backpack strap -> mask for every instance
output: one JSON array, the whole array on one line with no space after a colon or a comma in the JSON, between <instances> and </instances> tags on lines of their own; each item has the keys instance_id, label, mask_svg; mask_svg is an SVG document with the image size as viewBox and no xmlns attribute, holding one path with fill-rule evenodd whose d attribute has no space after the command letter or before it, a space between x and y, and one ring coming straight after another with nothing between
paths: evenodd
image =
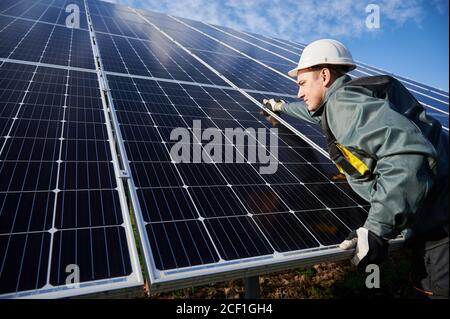
<instances>
[{"instance_id":1,"label":"backpack strap","mask_svg":"<svg viewBox=\"0 0 450 319\"><path fill-rule=\"evenodd\" d=\"M326 112L326 105L323 110L321 123L323 131L325 134L327 144L330 157L333 161L341 173L346 173L353 177L357 178L364 176L368 173L370 173L370 169L357 157L349 150L342 145L337 143L336 139L334 135L329 127Z\"/></svg>"},{"instance_id":2,"label":"backpack strap","mask_svg":"<svg viewBox=\"0 0 450 319\"><path fill-rule=\"evenodd\" d=\"M390 89L398 80L388 75L381 75L377 76L370 76L358 78L352 80L344 84L344 86L349 86L351 85L356 86L360 86L364 87L368 89L372 92L373 96L378 98L385 99L387 94Z\"/></svg>"}]
</instances>

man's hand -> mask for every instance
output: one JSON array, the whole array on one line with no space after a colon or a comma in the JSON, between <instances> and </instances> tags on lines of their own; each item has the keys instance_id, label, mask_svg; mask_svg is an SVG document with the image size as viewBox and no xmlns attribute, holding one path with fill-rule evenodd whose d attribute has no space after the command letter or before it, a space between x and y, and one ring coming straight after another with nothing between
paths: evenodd
<instances>
[{"instance_id":1,"label":"man's hand","mask_svg":"<svg viewBox=\"0 0 450 319\"><path fill-rule=\"evenodd\" d=\"M287 103L286 102L282 100L276 100L272 98L273 99L266 100L268 99L264 99L263 102L264 106L268 108L272 111L277 113L282 111L282 106Z\"/></svg>"},{"instance_id":2,"label":"man's hand","mask_svg":"<svg viewBox=\"0 0 450 319\"><path fill-rule=\"evenodd\" d=\"M370 264L378 264L385 260L388 254L388 241L382 238L365 228L361 227L355 231L351 232L347 238L340 244L339 248L346 250L353 248L355 248L355 254L351 261L356 266L363 269Z\"/></svg>"},{"instance_id":3,"label":"man's hand","mask_svg":"<svg viewBox=\"0 0 450 319\"><path fill-rule=\"evenodd\" d=\"M285 102L281 100L277 101L273 100L275 99L269 99L271 100L264 99L263 101L263 105L268 109L278 114L281 110L282 106ZM278 120L264 110L259 113L264 116L265 116L267 120L271 123L273 127L277 127L279 124Z\"/></svg>"}]
</instances>

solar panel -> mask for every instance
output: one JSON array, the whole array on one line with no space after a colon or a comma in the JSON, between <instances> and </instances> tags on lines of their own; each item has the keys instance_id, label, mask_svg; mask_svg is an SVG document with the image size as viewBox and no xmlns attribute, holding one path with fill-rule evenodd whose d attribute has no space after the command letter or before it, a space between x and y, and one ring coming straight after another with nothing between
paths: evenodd
<instances>
[{"instance_id":1,"label":"solar panel","mask_svg":"<svg viewBox=\"0 0 450 319\"><path fill-rule=\"evenodd\" d=\"M296 93L295 84L284 74L295 64L302 45L155 13L93 0L4 1L0 5L0 170L0 297L67 297L142 286L141 272L134 240L139 241L152 290L165 290L290 268L305 264L348 257L336 247L350 231L364 224L370 205L352 191L347 183L334 181L337 170L326 154L324 138L320 127L292 119L278 118L273 122L260 115L262 98L277 97L293 102ZM400 78L417 97L448 126L448 94L413 81ZM66 6L73 3L80 7L81 24L79 29L65 28ZM80 287L67 286L67 266L76 265L80 268ZM376 68L362 64L353 76L379 74ZM180 146L189 152L184 163L177 162L173 150ZM177 129L187 133L188 139L180 143L171 137ZM276 159L277 170L273 175L261 172ZM133 212L137 230L133 236L129 211ZM228 135L226 129L239 129L244 135ZM257 146L263 150L257 160L251 149Z\"/></svg>"},{"instance_id":2,"label":"solar panel","mask_svg":"<svg viewBox=\"0 0 450 319\"><path fill-rule=\"evenodd\" d=\"M50 0L32 1L28 0L12 1L2 1L0 8L0 15L3 16L11 17L15 20L31 21L32 22L39 21L43 23L57 24L62 26L66 26L66 19L67 15L65 10L69 4L73 5L77 5L80 10L80 28L86 30L88 29L85 11L84 2L83 0Z\"/></svg>"},{"instance_id":3,"label":"solar panel","mask_svg":"<svg viewBox=\"0 0 450 319\"><path fill-rule=\"evenodd\" d=\"M0 296L4 298L61 297L90 294L141 286L142 280L122 183L118 177L117 159L111 144L112 135L108 129L97 73L93 72L94 60L88 32L40 22L0 17L8 22L2 30L2 45L0 67L0 106L1 128L0 151ZM38 19L51 7L42 4L29 18ZM23 1L11 7L30 6L31 2Z\"/></svg>"}]
</instances>

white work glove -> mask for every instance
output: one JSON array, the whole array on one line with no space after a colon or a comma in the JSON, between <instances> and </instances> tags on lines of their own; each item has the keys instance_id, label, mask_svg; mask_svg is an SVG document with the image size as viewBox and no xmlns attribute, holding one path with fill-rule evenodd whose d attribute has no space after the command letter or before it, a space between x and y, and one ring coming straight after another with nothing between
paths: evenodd
<instances>
[{"instance_id":1,"label":"white work glove","mask_svg":"<svg viewBox=\"0 0 450 319\"><path fill-rule=\"evenodd\" d=\"M346 250L355 248L355 254L351 260L352 264L360 268L365 269L368 264L378 264L385 260L388 254L388 241L378 236L366 228L362 227L356 230L351 232L347 238L340 244L339 248Z\"/></svg>"},{"instance_id":2,"label":"white work glove","mask_svg":"<svg viewBox=\"0 0 450 319\"><path fill-rule=\"evenodd\" d=\"M282 110L283 105L287 103L286 102L282 100L276 100L272 98L268 100L266 99L263 100L263 105L267 108L274 112L281 112Z\"/></svg>"}]
</instances>

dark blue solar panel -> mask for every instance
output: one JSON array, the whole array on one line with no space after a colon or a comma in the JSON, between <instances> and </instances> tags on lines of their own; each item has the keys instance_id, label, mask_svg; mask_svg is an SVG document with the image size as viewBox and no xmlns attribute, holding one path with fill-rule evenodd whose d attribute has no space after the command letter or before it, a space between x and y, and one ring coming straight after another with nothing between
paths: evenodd
<instances>
[{"instance_id":1,"label":"dark blue solar panel","mask_svg":"<svg viewBox=\"0 0 450 319\"><path fill-rule=\"evenodd\" d=\"M239 38L257 45L257 46L283 56L289 59L294 60L299 60L299 52L292 52L292 48L286 47L279 43L272 44L261 36L258 38L226 27L218 26L214 25L214 27L224 31ZM210 29L204 29L205 32ZM183 19L184 22L188 20ZM219 35L221 33L216 33ZM195 25L198 26L198 24Z\"/></svg>"},{"instance_id":2,"label":"dark blue solar panel","mask_svg":"<svg viewBox=\"0 0 450 319\"><path fill-rule=\"evenodd\" d=\"M21 60L46 63L51 64L77 67L91 69L95 68L89 36L88 32L80 29L72 29L49 24L38 23L22 20L14 20L0 31L1 36L5 39L0 46L0 57ZM8 18L0 16L0 20Z\"/></svg>"},{"instance_id":3,"label":"dark blue solar panel","mask_svg":"<svg viewBox=\"0 0 450 319\"><path fill-rule=\"evenodd\" d=\"M0 3L0 12L7 10L17 4L17 1L13 0L5 0Z\"/></svg>"},{"instance_id":4,"label":"dark blue solar panel","mask_svg":"<svg viewBox=\"0 0 450 319\"><path fill-rule=\"evenodd\" d=\"M43 22L54 23L58 23L61 16L65 18L66 17L64 13L63 15L63 8L55 7L49 7L45 12L40 18L39 21Z\"/></svg>"},{"instance_id":5,"label":"dark blue solar panel","mask_svg":"<svg viewBox=\"0 0 450 319\"><path fill-rule=\"evenodd\" d=\"M277 39L266 36L268 35L255 34L255 33L239 31L233 30L235 35L239 36L239 37L243 36L244 38L248 37L257 41L259 40L277 47L278 48L282 48L286 51L290 52L293 54L297 54L298 57L299 50L305 46L301 46L297 45L295 46L287 40ZM225 27L219 26L215 26L228 32L232 29L230 29ZM281 54L285 52L282 51L279 51L277 52ZM260 42L255 42L257 43L260 44Z\"/></svg>"},{"instance_id":6,"label":"dark blue solar panel","mask_svg":"<svg viewBox=\"0 0 450 319\"><path fill-rule=\"evenodd\" d=\"M97 37L102 56L102 60L107 71L152 77L173 79L183 81L190 81L208 84L227 85L224 81L186 53L178 48L165 42L141 41L141 40L103 34L98 34Z\"/></svg>"},{"instance_id":7,"label":"dark blue solar panel","mask_svg":"<svg viewBox=\"0 0 450 319\"><path fill-rule=\"evenodd\" d=\"M80 282L89 282L95 280L114 278L119 278L131 274L132 269L129 257L129 251L127 246L124 228L120 227L100 227L102 228L77 229L65 230L57 232L54 237L54 253L51 260L51 268L53 269L50 279L50 283L55 286L64 285L66 281L67 271L62 265L76 264L85 271L80 272Z\"/></svg>"},{"instance_id":8,"label":"dark blue solar panel","mask_svg":"<svg viewBox=\"0 0 450 319\"><path fill-rule=\"evenodd\" d=\"M14 49L17 45L24 37L32 26L33 24L32 22L23 20L12 20L6 17L0 16L0 20L4 21L6 20L8 24L4 27L2 29L0 33L2 38L0 45L0 57L7 58L10 56Z\"/></svg>"},{"instance_id":9,"label":"dark blue solar panel","mask_svg":"<svg viewBox=\"0 0 450 319\"><path fill-rule=\"evenodd\" d=\"M254 61L243 57L225 55L218 53L207 52L194 50L194 52L206 62L212 65L222 74L234 83L239 87L245 89L250 89L262 91L277 92L284 94L296 94L296 88L294 83L288 79L268 69Z\"/></svg>"},{"instance_id":10,"label":"dark blue solar panel","mask_svg":"<svg viewBox=\"0 0 450 319\"><path fill-rule=\"evenodd\" d=\"M143 15L149 22L154 24L176 40L184 46L188 48L210 51L215 52L219 52L224 54L235 55L239 55L237 52L225 46L218 42L203 35L196 31L191 29L176 21L167 17L156 17L153 15Z\"/></svg>"},{"instance_id":11,"label":"dark blue solar panel","mask_svg":"<svg viewBox=\"0 0 450 319\"><path fill-rule=\"evenodd\" d=\"M289 62L285 58L275 55L273 51L269 52L242 40L237 38L215 29L201 22L187 20L185 19L179 19L188 25L213 37L242 52L260 61L269 61L273 63L284 63ZM285 55L290 53L284 52Z\"/></svg>"},{"instance_id":12,"label":"dark blue solar panel","mask_svg":"<svg viewBox=\"0 0 450 319\"><path fill-rule=\"evenodd\" d=\"M69 5L77 5L80 11L80 28L87 30L87 23L84 4L83 0L65 1L43 1L22 0L12 3L8 1L0 8L0 15L9 16L20 19L28 19L30 20L51 23L55 23L65 27L66 23L66 19L70 13L66 13L66 7Z\"/></svg>"},{"instance_id":13,"label":"dark blue solar panel","mask_svg":"<svg viewBox=\"0 0 450 319\"><path fill-rule=\"evenodd\" d=\"M5 294L17 291L24 291L33 290L37 288L44 287L47 282L47 270L51 235L47 232L36 232L32 233L20 234L20 233L2 236L0 236L0 255L2 259L2 272L0 288L0 294Z\"/></svg>"},{"instance_id":14,"label":"dark blue solar panel","mask_svg":"<svg viewBox=\"0 0 450 319\"><path fill-rule=\"evenodd\" d=\"M156 252L158 256L155 260L155 266L159 269L174 269L198 265L199 264L218 262L218 256L208 237L204 227L200 222L194 220L192 221L148 224L146 227L148 237L152 250Z\"/></svg>"},{"instance_id":15,"label":"dark blue solar panel","mask_svg":"<svg viewBox=\"0 0 450 319\"><path fill-rule=\"evenodd\" d=\"M62 69L12 63L2 63L0 67L0 117L1 121L0 160L0 296L9 297L45 292L45 286L52 285L63 294L66 289L67 265L74 264L79 265L81 285L88 283L92 286L97 279L125 278L132 274L129 245L126 237L123 216L106 128L104 114L96 109L101 107L100 93L96 74ZM96 130L90 130L91 125L96 125ZM76 290L69 294L78 294ZM85 104L79 101L90 101Z\"/></svg>"}]
</instances>

